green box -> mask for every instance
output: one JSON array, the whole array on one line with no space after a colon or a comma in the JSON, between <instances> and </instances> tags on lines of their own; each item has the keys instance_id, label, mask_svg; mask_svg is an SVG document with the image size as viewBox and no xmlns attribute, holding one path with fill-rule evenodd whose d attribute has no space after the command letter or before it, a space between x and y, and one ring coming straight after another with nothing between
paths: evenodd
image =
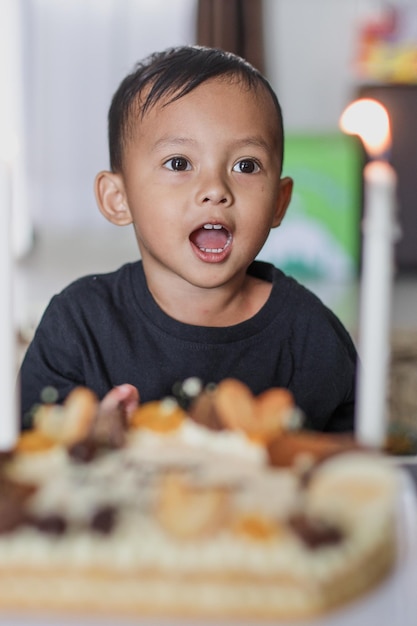
<instances>
[{"instance_id":1,"label":"green box","mask_svg":"<svg viewBox=\"0 0 417 626\"><path fill-rule=\"evenodd\" d=\"M335 280L351 279L358 276L360 256L360 235L362 179L362 156L359 144L356 138L339 133L314 135L290 134L286 137L283 175L294 178L294 192L287 214L279 228L273 230L258 258L272 262L288 274L302 280L314 280L318 279Z\"/></svg>"}]
</instances>

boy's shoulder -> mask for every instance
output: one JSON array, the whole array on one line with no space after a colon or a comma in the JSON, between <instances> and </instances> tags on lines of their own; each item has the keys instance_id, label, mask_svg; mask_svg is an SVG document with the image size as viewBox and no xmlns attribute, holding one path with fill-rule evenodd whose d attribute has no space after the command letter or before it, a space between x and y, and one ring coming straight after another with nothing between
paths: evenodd
<instances>
[{"instance_id":1,"label":"boy's shoulder","mask_svg":"<svg viewBox=\"0 0 417 626\"><path fill-rule=\"evenodd\" d=\"M144 289L146 284L141 261L125 264L113 271L105 273L99 273L84 275L65 286L61 291L52 297L45 311L47 319L96 319L97 322L107 315L113 315L115 310L126 311L132 306L132 301L137 301Z\"/></svg>"},{"instance_id":2,"label":"boy's shoulder","mask_svg":"<svg viewBox=\"0 0 417 626\"><path fill-rule=\"evenodd\" d=\"M291 332L294 337L302 336L306 332L326 333L330 329L344 341L351 345L351 339L347 330L335 312L323 302L319 295L269 262L257 261L249 268L256 276L272 282L273 286L269 303L270 310L279 311L280 321L285 329L291 327Z\"/></svg>"},{"instance_id":3,"label":"boy's shoulder","mask_svg":"<svg viewBox=\"0 0 417 626\"><path fill-rule=\"evenodd\" d=\"M89 294L110 293L115 290L119 290L123 285L127 286L132 280L137 281L143 273L141 260L136 262L126 263L117 269L110 272L94 273L82 276L76 279L63 288L57 296L64 297L72 297L79 296L85 293Z\"/></svg>"},{"instance_id":4,"label":"boy's shoulder","mask_svg":"<svg viewBox=\"0 0 417 626\"><path fill-rule=\"evenodd\" d=\"M306 303L319 309L326 308L320 298L306 286L302 284L295 278L285 273L280 269L271 263L266 261L256 260L250 266L249 271L252 275L273 284L273 289L272 296L277 298L288 306L297 306Z\"/></svg>"}]
</instances>

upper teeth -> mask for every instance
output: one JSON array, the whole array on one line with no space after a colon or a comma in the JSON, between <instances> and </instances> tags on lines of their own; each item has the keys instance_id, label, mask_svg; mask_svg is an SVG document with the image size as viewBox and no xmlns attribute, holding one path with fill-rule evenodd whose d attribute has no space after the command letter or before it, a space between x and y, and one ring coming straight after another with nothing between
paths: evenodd
<instances>
[{"instance_id":1,"label":"upper teeth","mask_svg":"<svg viewBox=\"0 0 417 626\"><path fill-rule=\"evenodd\" d=\"M222 225L218 224L214 224L209 223L205 224L203 226L204 229L222 229Z\"/></svg>"}]
</instances>

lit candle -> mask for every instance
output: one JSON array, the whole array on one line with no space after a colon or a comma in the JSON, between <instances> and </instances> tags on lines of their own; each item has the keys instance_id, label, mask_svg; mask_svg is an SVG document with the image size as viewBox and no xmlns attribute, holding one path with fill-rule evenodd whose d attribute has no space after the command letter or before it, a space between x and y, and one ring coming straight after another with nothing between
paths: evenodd
<instances>
[{"instance_id":1,"label":"lit candle","mask_svg":"<svg viewBox=\"0 0 417 626\"><path fill-rule=\"evenodd\" d=\"M387 431L387 392L389 380L391 308L393 273L393 244L398 232L396 221L396 172L384 158L391 145L390 126L387 112L379 102L369 99L362 99L353 103L345 110L340 122L342 130L360 137L371 160L364 168L364 201L362 272L360 294L358 349L360 359L357 381L357 400L355 421L356 437L360 443L380 449L385 443Z\"/></svg>"},{"instance_id":2,"label":"lit candle","mask_svg":"<svg viewBox=\"0 0 417 626\"><path fill-rule=\"evenodd\" d=\"M16 371L15 333L13 317L12 272L13 268L12 255L11 208L11 170L9 164L0 158L0 213L1 217L0 240L0 292L2 296L2 303L0 307L0 397L1 408L0 423L0 451L6 451L12 448L17 438L18 425L17 421L15 395L14 391Z\"/></svg>"}]
</instances>

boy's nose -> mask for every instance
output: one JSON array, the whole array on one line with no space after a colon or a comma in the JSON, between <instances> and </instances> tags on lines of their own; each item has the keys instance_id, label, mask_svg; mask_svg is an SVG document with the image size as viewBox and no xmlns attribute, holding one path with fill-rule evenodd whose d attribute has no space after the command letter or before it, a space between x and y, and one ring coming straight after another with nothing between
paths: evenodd
<instances>
[{"instance_id":1,"label":"boy's nose","mask_svg":"<svg viewBox=\"0 0 417 626\"><path fill-rule=\"evenodd\" d=\"M210 180L205 180L200 187L198 194L198 200L199 204L223 205L228 206L232 201L232 194L226 182L219 176L210 177Z\"/></svg>"},{"instance_id":2,"label":"boy's nose","mask_svg":"<svg viewBox=\"0 0 417 626\"><path fill-rule=\"evenodd\" d=\"M228 201L227 194L219 194L212 192L203 198L202 202L205 203L211 203L216 205L219 204L224 204L228 203Z\"/></svg>"}]
</instances>

